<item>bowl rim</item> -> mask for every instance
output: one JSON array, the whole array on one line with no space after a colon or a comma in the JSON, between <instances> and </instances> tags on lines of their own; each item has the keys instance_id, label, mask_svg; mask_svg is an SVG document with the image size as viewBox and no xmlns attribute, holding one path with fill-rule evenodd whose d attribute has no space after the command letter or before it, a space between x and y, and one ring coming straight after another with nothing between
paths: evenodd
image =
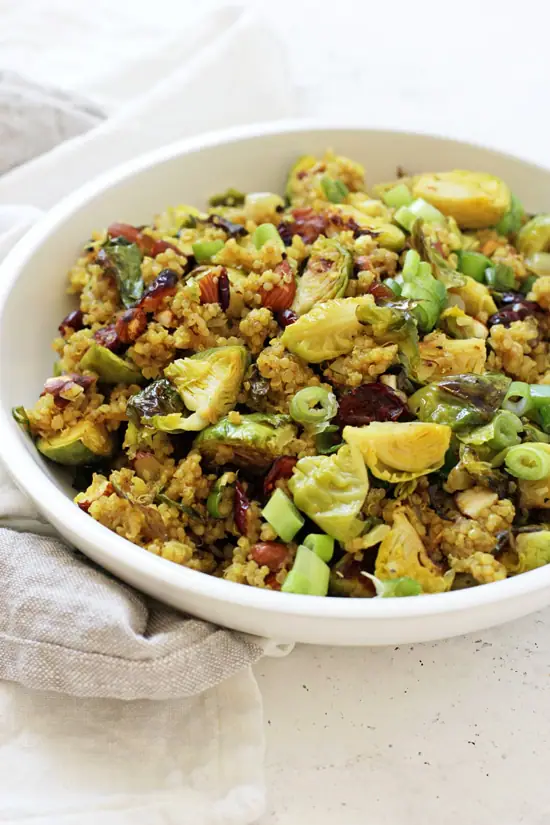
<instances>
[{"instance_id":1,"label":"bowl rim","mask_svg":"<svg viewBox=\"0 0 550 825\"><path fill-rule=\"evenodd\" d=\"M314 598L303 595L281 593L231 582L180 566L159 557L121 537L83 513L34 460L20 438L15 437L17 426L0 396L0 456L10 475L44 514L59 524L67 525L70 532L86 536L86 540L98 550L97 556L116 558L120 567L130 569L162 585L222 603L226 602L263 613L280 613L310 619L362 620L420 619L430 615L455 613L489 606L502 601L521 598L550 586L550 565L505 580L474 588L438 594L425 594L414 599L345 599L332 597ZM97 176L64 198L47 212L12 249L0 265L0 324L10 294L16 285L19 273L43 242L74 211L115 184L137 175L151 166L209 148L256 138L272 137L290 133L335 131L385 134L424 138L485 150L504 159L511 159L547 174L550 169L515 154L504 152L481 143L466 141L428 131L366 126L356 122L345 124L327 121L296 119L234 127L180 140L140 155Z\"/></svg>"}]
</instances>

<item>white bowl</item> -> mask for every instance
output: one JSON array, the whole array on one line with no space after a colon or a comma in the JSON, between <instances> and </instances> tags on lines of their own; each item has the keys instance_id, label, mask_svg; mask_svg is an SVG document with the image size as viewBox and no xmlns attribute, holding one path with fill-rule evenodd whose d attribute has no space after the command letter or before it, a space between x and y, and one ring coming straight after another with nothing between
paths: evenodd
<instances>
[{"instance_id":1,"label":"white bowl","mask_svg":"<svg viewBox=\"0 0 550 825\"><path fill-rule=\"evenodd\" d=\"M65 294L67 272L91 230L119 220L135 224L145 223L165 206L182 202L203 205L209 195L232 186L247 191L282 191L288 166L302 153L320 154L329 146L365 164L368 184L394 177L397 165L414 172L466 167L494 173L504 178L530 211L550 209L550 171L482 147L425 135L354 128L311 127L296 123L234 130L172 145L142 157L88 184L58 205L22 239L0 267L0 453L15 481L59 532L96 562L130 584L182 610L222 625L279 640L341 645L411 643L456 635L503 623L550 604L550 566L508 580L463 591L405 599L374 600L319 598L265 591L217 579L167 562L128 542L90 518L72 503L72 491L62 472L45 462L12 420L11 407L34 402L51 371L53 355L50 345L60 321L74 304Z\"/></svg>"}]
</instances>

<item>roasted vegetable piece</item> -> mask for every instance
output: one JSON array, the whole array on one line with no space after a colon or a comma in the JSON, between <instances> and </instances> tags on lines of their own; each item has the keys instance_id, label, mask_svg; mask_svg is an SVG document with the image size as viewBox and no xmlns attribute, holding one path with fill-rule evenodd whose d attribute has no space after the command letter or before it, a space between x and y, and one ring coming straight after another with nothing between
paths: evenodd
<instances>
[{"instance_id":1,"label":"roasted vegetable piece","mask_svg":"<svg viewBox=\"0 0 550 825\"><path fill-rule=\"evenodd\" d=\"M289 481L289 487L297 507L308 516L326 533L339 541L346 541L359 535L364 526L358 517L369 488L368 478L365 465L360 452L354 447L343 445L335 455L306 457L299 460Z\"/></svg>"},{"instance_id":2,"label":"roasted vegetable piece","mask_svg":"<svg viewBox=\"0 0 550 825\"><path fill-rule=\"evenodd\" d=\"M431 560L418 534L403 511L397 510L394 515L392 528L390 532L383 540L379 548L376 560L375 571L376 577L384 581L406 577L410 577L419 584L425 593L433 593L444 592L450 589L454 575L451 571L446 572Z\"/></svg>"},{"instance_id":3,"label":"roasted vegetable piece","mask_svg":"<svg viewBox=\"0 0 550 825\"><path fill-rule=\"evenodd\" d=\"M414 302L412 313L416 319L419 327L424 332L429 332L434 328L447 301L447 291L443 283L434 278L430 271L429 264L421 263L414 275L404 278L404 283L401 292L402 297Z\"/></svg>"},{"instance_id":4,"label":"roasted vegetable piece","mask_svg":"<svg viewBox=\"0 0 550 825\"><path fill-rule=\"evenodd\" d=\"M485 325L468 315L463 310L456 306L451 306L443 311L439 319L439 325L442 330L451 337L460 340L472 338L485 339L488 337L488 330Z\"/></svg>"},{"instance_id":5,"label":"roasted vegetable piece","mask_svg":"<svg viewBox=\"0 0 550 825\"><path fill-rule=\"evenodd\" d=\"M86 370L97 374L100 381L110 384L140 384L144 382L144 378L135 365L125 360L114 353L110 350L98 344L92 344L79 363L79 367L82 371Z\"/></svg>"},{"instance_id":6,"label":"roasted vegetable piece","mask_svg":"<svg viewBox=\"0 0 550 825\"><path fill-rule=\"evenodd\" d=\"M525 218L525 211L519 199L512 193L511 198L511 204L509 209L501 219L495 228L499 235L513 235L519 231Z\"/></svg>"},{"instance_id":7,"label":"roasted vegetable piece","mask_svg":"<svg viewBox=\"0 0 550 825\"><path fill-rule=\"evenodd\" d=\"M454 431L478 426L491 420L503 401L511 381L506 376L496 373L482 375L455 375L430 384L420 389L409 398L409 410L422 421L446 424Z\"/></svg>"},{"instance_id":8,"label":"roasted vegetable piece","mask_svg":"<svg viewBox=\"0 0 550 825\"><path fill-rule=\"evenodd\" d=\"M511 412L503 410L496 414L491 422L480 427L474 429L466 434L458 436L461 441L474 447L482 446L486 446L495 451L499 451L520 443L519 433L523 430L523 424L520 418Z\"/></svg>"},{"instance_id":9,"label":"roasted vegetable piece","mask_svg":"<svg viewBox=\"0 0 550 825\"><path fill-rule=\"evenodd\" d=\"M285 193L288 200L291 204L296 200L303 201L303 192L307 185L305 181L309 182L310 177L312 177L312 171L318 162L314 156L308 155L303 155L294 163L290 170L288 175Z\"/></svg>"},{"instance_id":10,"label":"roasted vegetable piece","mask_svg":"<svg viewBox=\"0 0 550 825\"><path fill-rule=\"evenodd\" d=\"M422 594L422 588L419 582L407 576L391 579L381 580L375 576L369 575L375 586L377 598L388 598L416 596Z\"/></svg>"},{"instance_id":11,"label":"roasted vegetable piece","mask_svg":"<svg viewBox=\"0 0 550 825\"><path fill-rule=\"evenodd\" d=\"M495 176L485 173L462 170L420 175L414 179L412 186L413 196L425 199L447 216L453 217L462 229L479 229L493 226L498 223L511 207L511 192L505 183Z\"/></svg>"},{"instance_id":12,"label":"roasted vegetable piece","mask_svg":"<svg viewBox=\"0 0 550 825\"><path fill-rule=\"evenodd\" d=\"M432 275L447 288L463 286L466 282L466 276L459 272L451 268L442 255L438 252L427 233L425 222L419 219L414 222L411 231L411 244L422 260L430 265Z\"/></svg>"},{"instance_id":13,"label":"roasted vegetable piece","mask_svg":"<svg viewBox=\"0 0 550 825\"><path fill-rule=\"evenodd\" d=\"M248 363L248 354L245 347L237 346L226 346L209 349L184 359L177 359L165 369L165 376L173 382L185 405L194 414L182 420L180 425L183 430L199 430L216 421L233 407L237 398Z\"/></svg>"},{"instance_id":14,"label":"roasted vegetable piece","mask_svg":"<svg viewBox=\"0 0 550 825\"><path fill-rule=\"evenodd\" d=\"M132 396L128 401L126 411L129 419L137 426L150 423L155 416L164 416L175 413L181 413L184 408L182 400L174 386L166 379L158 379L139 392Z\"/></svg>"},{"instance_id":15,"label":"roasted vegetable piece","mask_svg":"<svg viewBox=\"0 0 550 825\"><path fill-rule=\"evenodd\" d=\"M515 574L521 573L538 568L550 563L550 530L545 529L541 529L533 532L520 533L515 537L513 550L506 551L501 559L509 571Z\"/></svg>"},{"instance_id":16,"label":"roasted vegetable piece","mask_svg":"<svg viewBox=\"0 0 550 825\"><path fill-rule=\"evenodd\" d=\"M296 322L286 328L281 338L282 342L287 349L310 363L318 363L349 353L353 348L355 338L362 328L356 314L357 308L365 304L374 304L373 298L369 295L358 298L344 298L327 301L316 305L306 315L302 315Z\"/></svg>"},{"instance_id":17,"label":"roasted vegetable piece","mask_svg":"<svg viewBox=\"0 0 550 825\"><path fill-rule=\"evenodd\" d=\"M375 422L363 427L345 426L343 433L344 440L359 449L369 469L377 478L394 483L410 480L437 470L443 465L446 452L450 444L451 428L446 425L416 422Z\"/></svg>"},{"instance_id":18,"label":"roasted vegetable piece","mask_svg":"<svg viewBox=\"0 0 550 825\"><path fill-rule=\"evenodd\" d=\"M107 430L101 425L97 425L87 421L82 421L59 435L49 438L39 438L36 443L38 450L47 458L62 465L73 466L90 464L105 458L111 454L113 449L113 441Z\"/></svg>"},{"instance_id":19,"label":"roasted vegetable piece","mask_svg":"<svg viewBox=\"0 0 550 825\"><path fill-rule=\"evenodd\" d=\"M317 303L340 297L344 294L352 268L352 256L337 240L321 237L313 244L307 266L298 281L297 289L292 308L299 316L306 313Z\"/></svg>"},{"instance_id":20,"label":"roasted vegetable piece","mask_svg":"<svg viewBox=\"0 0 550 825\"><path fill-rule=\"evenodd\" d=\"M224 206L231 207L242 206L245 201L245 194L234 188L231 187L223 193L213 195L208 202L210 207Z\"/></svg>"},{"instance_id":21,"label":"roasted vegetable piece","mask_svg":"<svg viewBox=\"0 0 550 825\"><path fill-rule=\"evenodd\" d=\"M357 310L357 316L360 321L371 326L372 330L372 335L378 344L393 343L398 345L401 358L408 373L414 372L418 364L419 356L417 326L412 314L412 304L407 301L392 303L386 303L378 307L372 302L366 302L360 305Z\"/></svg>"},{"instance_id":22,"label":"roasted vegetable piece","mask_svg":"<svg viewBox=\"0 0 550 825\"><path fill-rule=\"evenodd\" d=\"M517 235L516 244L520 253L526 256L531 256L537 253L542 253L550 251L550 214L539 214L534 217L523 226Z\"/></svg>"},{"instance_id":23,"label":"roasted vegetable piece","mask_svg":"<svg viewBox=\"0 0 550 825\"><path fill-rule=\"evenodd\" d=\"M285 542L290 542L303 526L305 521L303 517L297 509L295 505L281 489L277 488L272 494L268 502L262 511L262 515L281 539Z\"/></svg>"},{"instance_id":24,"label":"roasted vegetable piece","mask_svg":"<svg viewBox=\"0 0 550 825\"><path fill-rule=\"evenodd\" d=\"M249 469L267 469L277 457L284 454L286 446L296 437L296 430L289 417L283 415L254 413L240 416L240 423L234 424L226 417L201 432L194 441L194 446L208 459L217 464L229 463Z\"/></svg>"},{"instance_id":25,"label":"roasted vegetable piece","mask_svg":"<svg viewBox=\"0 0 550 825\"><path fill-rule=\"evenodd\" d=\"M463 373L482 374L484 371L487 354L484 340L473 338L458 340L452 339L441 333L434 333L419 343L420 362L416 372L416 379L421 383L436 381L444 377Z\"/></svg>"},{"instance_id":26,"label":"roasted vegetable piece","mask_svg":"<svg viewBox=\"0 0 550 825\"><path fill-rule=\"evenodd\" d=\"M144 292L144 283L141 271L141 253L136 243L122 243L120 237L105 243L98 254L97 262L104 267L115 276L119 292L120 299L124 307L128 308L139 302Z\"/></svg>"},{"instance_id":27,"label":"roasted vegetable piece","mask_svg":"<svg viewBox=\"0 0 550 825\"><path fill-rule=\"evenodd\" d=\"M329 566L318 557L315 553L305 546L299 546L296 555L293 566L285 580L281 588L283 592L290 593L317 596L327 596L330 573Z\"/></svg>"},{"instance_id":28,"label":"roasted vegetable piece","mask_svg":"<svg viewBox=\"0 0 550 825\"><path fill-rule=\"evenodd\" d=\"M394 251L398 251L402 249L406 241L405 233L398 227L383 218L370 216L353 206L346 204L330 205L326 213L328 228L327 232L337 234L346 230L352 231L357 238L363 234L375 237L381 247Z\"/></svg>"},{"instance_id":29,"label":"roasted vegetable piece","mask_svg":"<svg viewBox=\"0 0 550 825\"><path fill-rule=\"evenodd\" d=\"M461 301L465 312L469 315L484 321L496 312L497 308L488 288L485 284L479 283L472 278L466 277L466 282L463 286L451 287L449 290L449 295L456 295Z\"/></svg>"}]
</instances>

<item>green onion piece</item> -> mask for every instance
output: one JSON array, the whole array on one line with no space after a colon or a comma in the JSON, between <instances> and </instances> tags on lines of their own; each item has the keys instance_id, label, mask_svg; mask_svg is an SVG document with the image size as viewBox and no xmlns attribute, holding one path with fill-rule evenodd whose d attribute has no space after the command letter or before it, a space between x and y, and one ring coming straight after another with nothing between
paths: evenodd
<instances>
[{"instance_id":1,"label":"green onion piece","mask_svg":"<svg viewBox=\"0 0 550 825\"><path fill-rule=\"evenodd\" d=\"M388 278L382 283L387 287L393 291L396 296L400 297L402 290L402 286L399 282L392 278Z\"/></svg>"},{"instance_id":2,"label":"green onion piece","mask_svg":"<svg viewBox=\"0 0 550 825\"><path fill-rule=\"evenodd\" d=\"M415 250L411 249L407 251L405 256L402 273L404 279L416 276L420 262L420 255Z\"/></svg>"},{"instance_id":3,"label":"green onion piece","mask_svg":"<svg viewBox=\"0 0 550 825\"><path fill-rule=\"evenodd\" d=\"M550 436L533 425L527 422L524 426L524 441L546 443L550 443Z\"/></svg>"},{"instance_id":4,"label":"green onion piece","mask_svg":"<svg viewBox=\"0 0 550 825\"><path fill-rule=\"evenodd\" d=\"M512 194L510 209L501 219L495 228L499 235L508 235L517 233L522 225L525 213L523 206L517 197Z\"/></svg>"},{"instance_id":5,"label":"green onion piece","mask_svg":"<svg viewBox=\"0 0 550 825\"><path fill-rule=\"evenodd\" d=\"M267 241L271 241L275 242L284 248L284 244L275 226L270 223L264 223L257 227L252 236L252 240L257 250L261 249Z\"/></svg>"},{"instance_id":6,"label":"green onion piece","mask_svg":"<svg viewBox=\"0 0 550 825\"><path fill-rule=\"evenodd\" d=\"M228 481L234 474L227 473L223 473L221 477L216 481L207 499L206 506L210 516L217 519L226 517L230 511L230 506L227 507L227 513L222 510L223 503L228 501L228 497L224 494L234 486L234 482Z\"/></svg>"},{"instance_id":7,"label":"green onion piece","mask_svg":"<svg viewBox=\"0 0 550 825\"><path fill-rule=\"evenodd\" d=\"M485 272L485 281L488 286L496 291L506 291L512 289L515 285L516 281L514 272L511 267L501 263L496 263L487 268Z\"/></svg>"},{"instance_id":8,"label":"green onion piece","mask_svg":"<svg viewBox=\"0 0 550 825\"><path fill-rule=\"evenodd\" d=\"M544 405L546 406L541 406L538 410L538 417L544 433L549 434L550 432L550 404Z\"/></svg>"},{"instance_id":9,"label":"green onion piece","mask_svg":"<svg viewBox=\"0 0 550 825\"><path fill-rule=\"evenodd\" d=\"M344 442L341 439L341 437L338 433L339 427L335 425L329 425L321 432L316 434L316 450L318 455L329 455L337 452Z\"/></svg>"},{"instance_id":10,"label":"green onion piece","mask_svg":"<svg viewBox=\"0 0 550 825\"><path fill-rule=\"evenodd\" d=\"M325 534L309 534L304 540L303 545L317 554L323 561L328 563L332 558L334 551L334 546L335 542L334 538Z\"/></svg>"},{"instance_id":11,"label":"green onion piece","mask_svg":"<svg viewBox=\"0 0 550 825\"><path fill-rule=\"evenodd\" d=\"M488 446L497 451L513 446L519 443L520 439L519 434L523 429L523 425L520 419L514 414L508 411L500 411L495 417L492 422L493 432L493 436L491 440L487 442Z\"/></svg>"},{"instance_id":12,"label":"green onion piece","mask_svg":"<svg viewBox=\"0 0 550 825\"><path fill-rule=\"evenodd\" d=\"M401 206L395 213L393 217L395 222L402 226L406 231L410 232L414 223L417 217L410 211L409 207Z\"/></svg>"},{"instance_id":13,"label":"green onion piece","mask_svg":"<svg viewBox=\"0 0 550 825\"><path fill-rule=\"evenodd\" d=\"M520 479L537 481L550 476L550 454L544 449L544 445L533 443L528 443L512 447L507 451L505 459L505 466L509 473Z\"/></svg>"},{"instance_id":14,"label":"green onion piece","mask_svg":"<svg viewBox=\"0 0 550 825\"><path fill-rule=\"evenodd\" d=\"M17 424L26 432L30 432L30 423L24 406L19 406L12 408L12 415Z\"/></svg>"},{"instance_id":15,"label":"green onion piece","mask_svg":"<svg viewBox=\"0 0 550 825\"><path fill-rule=\"evenodd\" d=\"M325 429L327 424L337 414L338 406L335 395L323 387L311 386L298 391L292 398L289 409L290 415L295 421L314 432L320 432Z\"/></svg>"},{"instance_id":16,"label":"green onion piece","mask_svg":"<svg viewBox=\"0 0 550 825\"><path fill-rule=\"evenodd\" d=\"M525 259L525 264L529 270L539 276L550 275L550 253L546 252L538 252L540 253L535 253Z\"/></svg>"},{"instance_id":17,"label":"green onion piece","mask_svg":"<svg viewBox=\"0 0 550 825\"><path fill-rule=\"evenodd\" d=\"M197 262L200 263L207 262L223 248L224 244L223 240L215 240L213 241L201 241L195 242L192 246L193 254Z\"/></svg>"},{"instance_id":18,"label":"green onion piece","mask_svg":"<svg viewBox=\"0 0 550 825\"><path fill-rule=\"evenodd\" d=\"M437 209L422 198L416 198L408 207L409 211L414 215L415 219L418 218L428 223L432 223L441 224L445 223L445 216Z\"/></svg>"},{"instance_id":19,"label":"green onion piece","mask_svg":"<svg viewBox=\"0 0 550 825\"><path fill-rule=\"evenodd\" d=\"M293 566L281 588L282 592L317 596L326 596L328 592L330 569L326 563L315 553L301 544L297 551Z\"/></svg>"},{"instance_id":20,"label":"green onion piece","mask_svg":"<svg viewBox=\"0 0 550 825\"><path fill-rule=\"evenodd\" d=\"M511 383L504 399L501 405L502 409L511 412L520 417L526 415L531 411L533 407L530 390L530 386L524 382L518 382L516 381Z\"/></svg>"},{"instance_id":21,"label":"green onion piece","mask_svg":"<svg viewBox=\"0 0 550 825\"><path fill-rule=\"evenodd\" d=\"M423 261L419 263L416 274L419 276L432 276L432 269L431 265L427 262Z\"/></svg>"},{"instance_id":22,"label":"green onion piece","mask_svg":"<svg viewBox=\"0 0 550 825\"><path fill-rule=\"evenodd\" d=\"M348 188L341 180L332 178L325 174L321 179L320 183L324 194L328 201L335 204L342 203L345 199L349 192Z\"/></svg>"},{"instance_id":23,"label":"green onion piece","mask_svg":"<svg viewBox=\"0 0 550 825\"><path fill-rule=\"evenodd\" d=\"M519 290L523 295L527 295L532 289L534 284L538 279L536 275L529 275L521 284ZM548 273L550 275L550 268Z\"/></svg>"},{"instance_id":24,"label":"green onion piece","mask_svg":"<svg viewBox=\"0 0 550 825\"><path fill-rule=\"evenodd\" d=\"M416 596L422 594L422 588L419 582L409 577L401 577L394 579L390 579L382 580L372 574L364 573L374 583L377 597L385 598L392 597L403 597Z\"/></svg>"},{"instance_id":25,"label":"green onion piece","mask_svg":"<svg viewBox=\"0 0 550 825\"><path fill-rule=\"evenodd\" d=\"M478 252L461 250L457 252L458 260L458 269L464 274L481 283L485 281L485 270L492 265L490 259Z\"/></svg>"},{"instance_id":26,"label":"green onion piece","mask_svg":"<svg viewBox=\"0 0 550 825\"><path fill-rule=\"evenodd\" d=\"M546 406L550 401L550 385L540 384L530 384L530 393L534 408L537 409L542 406Z\"/></svg>"},{"instance_id":27,"label":"green onion piece","mask_svg":"<svg viewBox=\"0 0 550 825\"><path fill-rule=\"evenodd\" d=\"M384 203L389 207L397 209L401 207L410 205L412 203L413 199L409 189L405 184L398 184L388 191L384 193L383 198Z\"/></svg>"},{"instance_id":28,"label":"green onion piece","mask_svg":"<svg viewBox=\"0 0 550 825\"><path fill-rule=\"evenodd\" d=\"M282 490L277 488L273 493L268 502L262 511L262 515L284 542L290 542L299 530L303 527L305 520L294 504Z\"/></svg>"}]
</instances>

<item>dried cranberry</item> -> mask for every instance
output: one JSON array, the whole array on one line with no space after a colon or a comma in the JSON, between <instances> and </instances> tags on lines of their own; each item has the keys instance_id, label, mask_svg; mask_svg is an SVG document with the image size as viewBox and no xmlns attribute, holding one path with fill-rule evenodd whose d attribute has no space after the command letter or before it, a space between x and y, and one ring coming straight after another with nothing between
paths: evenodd
<instances>
[{"instance_id":1,"label":"dried cranberry","mask_svg":"<svg viewBox=\"0 0 550 825\"><path fill-rule=\"evenodd\" d=\"M114 238L121 237L131 243L137 243L140 235L140 231L137 227L128 224L115 222L108 227L107 232L108 236L113 239Z\"/></svg>"},{"instance_id":2,"label":"dried cranberry","mask_svg":"<svg viewBox=\"0 0 550 825\"><path fill-rule=\"evenodd\" d=\"M234 505L234 517L235 525L240 533L245 537L248 533L248 527L250 507L250 502L242 485L241 482L237 481L235 486Z\"/></svg>"},{"instance_id":3,"label":"dried cranberry","mask_svg":"<svg viewBox=\"0 0 550 825\"><path fill-rule=\"evenodd\" d=\"M284 544L276 542L259 542L252 547L250 551L250 558L260 566L267 566L271 572L277 572L283 567L288 559L288 548Z\"/></svg>"},{"instance_id":4,"label":"dried cranberry","mask_svg":"<svg viewBox=\"0 0 550 825\"><path fill-rule=\"evenodd\" d=\"M339 402L338 422L343 425L361 426L376 421L392 421L398 419L406 409L406 405L395 391L386 385L379 382L364 384L344 394Z\"/></svg>"},{"instance_id":5,"label":"dried cranberry","mask_svg":"<svg viewBox=\"0 0 550 825\"><path fill-rule=\"evenodd\" d=\"M151 257L155 257L160 254L170 249L181 255L183 254L179 248L175 245L169 242L162 240L155 240L152 245L150 253L149 253ZM143 235L142 234L142 238L147 236Z\"/></svg>"},{"instance_id":6,"label":"dried cranberry","mask_svg":"<svg viewBox=\"0 0 550 825\"><path fill-rule=\"evenodd\" d=\"M284 310L277 312L275 317L279 325L284 328L294 323L299 319L295 312L290 309L284 309Z\"/></svg>"},{"instance_id":7,"label":"dried cranberry","mask_svg":"<svg viewBox=\"0 0 550 825\"><path fill-rule=\"evenodd\" d=\"M178 277L177 273L171 269L167 268L162 270L152 283L145 290L139 305L145 312L155 312L159 307L162 301L165 297L174 295L176 292Z\"/></svg>"},{"instance_id":8,"label":"dried cranberry","mask_svg":"<svg viewBox=\"0 0 550 825\"><path fill-rule=\"evenodd\" d=\"M70 398L63 397L63 393L65 393L75 386L80 386L85 391L94 383L95 379L90 376L85 376L72 373L50 378L45 383L41 396L48 394L52 395L55 401L56 406L63 408L67 406L70 402Z\"/></svg>"},{"instance_id":9,"label":"dried cranberry","mask_svg":"<svg viewBox=\"0 0 550 825\"><path fill-rule=\"evenodd\" d=\"M234 238L246 235L246 228L240 224L235 223L217 214L211 214L207 220L207 222L218 228L222 229L230 238Z\"/></svg>"},{"instance_id":10,"label":"dried cranberry","mask_svg":"<svg viewBox=\"0 0 550 825\"><path fill-rule=\"evenodd\" d=\"M94 338L99 345L103 346L113 352L120 352L124 347L124 345L115 329L115 324L111 324L97 330L94 334Z\"/></svg>"},{"instance_id":11,"label":"dried cranberry","mask_svg":"<svg viewBox=\"0 0 550 825\"><path fill-rule=\"evenodd\" d=\"M372 269L372 265L370 257L366 255L361 255L356 258L354 262L354 266L356 271L360 272L361 271L369 271Z\"/></svg>"},{"instance_id":12,"label":"dried cranberry","mask_svg":"<svg viewBox=\"0 0 550 825\"><path fill-rule=\"evenodd\" d=\"M83 312L79 309L71 312L65 317L59 326L59 333L64 336L72 332L80 330L83 328Z\"/></svg>"},{"instance_id":13,"label":"dried cranberry","mask_svg":"<svg viewBox=\"0 0 550 825\"><path fill-rule=\"evenodd\" d=\"M290 478L297 461L296 457L286 456L280 456L273 463L264 481L264 485L263 489L266 496L270 494L274 490L276 480Z\"/></svg>"},{"instance_id":14,"label":"dried cranberry","mask_svg":"<svg viewBox=\"0 0 550 825\"><path fill-rule=\"evenodd\" d=\"M77 501L77 506L86 513L88 513L91 505L94 502L90 501Z\"/></svg>"},{"instance_id":15,"label":"dried cranberry","mask_svg":"<svg viewBox=\"0 0 550 825\"><path fill-rule=\"evenodd\" d=\"M108 228L107 232L110 238L122 237L130 243L134 243L140 248L141 252L151 257L155 257L168 249L172 249L179 254L182 254L180 249L172 243L161 240L156 240L146 233L142 232L140 228L128 224L120 223L113 223Z\"/></svg>"},{"instance_id":16,"label":"dried cranberry","mask_svg":"<svg viewBox=\"0 0 550 825\"><path fill-rule=\"evenodd\" d=\"M115 323L115 333L123 344L131 344L143 333L147 325L147 320L145 312L139 307L133 307L123 312L117 319Z\"/></svg>"},{"instance_id":17,"label":"dried cranberry","mask_svg":"<svg viewBox=\"0 0 550 825\"><path fill-rule=\"evenodd\" d=\"M383 303L386 301L391 300L396 297L392 290L388 287L381 283L375 283L370 286L368 290L368 294L371 294L374 298L376 303Z\"/></svg>"},{"instance_id":18,"label":"dried cranberry","mask_svg":"<svg viewBox=\"0 0 550 825\"><path fill-rule=\"evenodd\" d=\"M278 228L279 233L284 243L288 246L292 244L292 239L294 235L299 235L306 244L311 244L326 230L326 217L322 214L317 213L310 207L305 207L292 210L292 220L282 221Z\"/></svg>"},{"instance_id":19,"label":"dried cranberry","mask_svg":"<svg viewBox=\"0 0 550 825\"><path fill-rule=\"evenodd\" d=\"M506 308L492 315L488 320L488 325L491 326L499 324L508 327L515 321L523 320L528 317L540 311L540 306L535 302L525 300L521 300L507 305Z\"/></svg>"},{"instance_id":20,"label":"dried cranberry","mask_svg":"<svg viewBox=\"0 0 550 825\"><path fill-rule=\"evenodd\" d=\"M230 304L230 284L228 275L226 270L224 267L218 278L218 302L222 310L225 312L228 308Z\"/></svg>"}]
</instances>

